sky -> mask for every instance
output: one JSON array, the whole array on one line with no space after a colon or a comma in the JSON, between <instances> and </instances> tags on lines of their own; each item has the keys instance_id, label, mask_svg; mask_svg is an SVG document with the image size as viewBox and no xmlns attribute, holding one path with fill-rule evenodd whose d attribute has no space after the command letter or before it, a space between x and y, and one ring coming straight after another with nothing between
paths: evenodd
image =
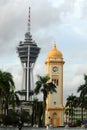
<instances>
[{"instance_id":1,"label":"sky","mask_svg":"<svg viewBox=\"0 0 87 130\"><path fill-rule=\"evenodd\" d=\"M36 80L36 78L37 74L44 75L46 70L45 62L47 55L47 54L52 48L54 44L54 41L56 41L56 45L58 49L62 52L65 63L64 66L64 99L65 101L67 97L73 93L73 94L77 94L77 90L80 85L84 83L84 74L87 74L87 0L38 0L31 0L33 1L25 0L0 0L0 69L12 73L15 82L16 90L20 90L22 83L22 66L19 58L16 49L19 44L20 41L24 41L24 34L26 33L27 29L28 18L29 6L31 6L31 33L33 38L41 49L39 56L35 65L34 72L34 80Z\"/></svg>"}]
</instances>

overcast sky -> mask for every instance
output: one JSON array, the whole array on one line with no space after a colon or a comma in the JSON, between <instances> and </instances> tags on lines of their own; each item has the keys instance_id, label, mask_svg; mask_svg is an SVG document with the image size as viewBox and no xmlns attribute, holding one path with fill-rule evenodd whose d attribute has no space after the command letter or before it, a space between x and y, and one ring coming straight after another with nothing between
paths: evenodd
<instances>
[{"instance_id":1,"label":"overcast sky","mask_svg":"<svg viewBox=\"0 0 87 130\"><path fill-rule=\"evenodd\" d=\"M84 74L87 74L87 0L60 0L62 1L56 0L31 0L33 1L25 0L0 0L0 69L4 71L8 71L11 72L14 78L15 83L16 87L17 90L21 88L22 73L22 69L20 61L16 52L16 48L19 44L19 42L24 40L24 34L26 33L27 29L28 14L29 4L30 2L31 8L31 33L33 37L33 38L41 49L41 51L37 60L34 71L34 77L36 77L37 73L42 74L40 75L45 74L45 66L44 62L45 62L47 56L47 52L51 50L54 44L54 41L56 41L57 48L62 52L65 63L64 66L64 99L66 99L68 95L72 93L76 94L77 89L80 85L84 83Z\"/></svg>"}]
</instances>

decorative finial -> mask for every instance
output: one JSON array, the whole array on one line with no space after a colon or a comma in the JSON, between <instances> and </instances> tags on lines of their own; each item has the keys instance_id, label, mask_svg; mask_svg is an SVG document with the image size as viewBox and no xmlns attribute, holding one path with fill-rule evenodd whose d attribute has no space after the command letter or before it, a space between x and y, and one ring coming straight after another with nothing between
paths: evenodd
<instances>
[{"instance_id":1,"label":"decorative finial","mask_svg":"<svg viewBox=\"0 0 87 130\"><path fill-rule=\"evenodd\" d=\"M54 48L56 48L56 42L54 40Z\"/></svg>"},{"instance_id":2,"label":"decorative finial","mask_svg":"<svg viewBox=\"0 0 87 130\"><path fill-rule=\"evenodd\" d=\"M28 22L28 32L30 32L30 11L31 7L29 7L29 11Z\"/></svg>"}]
</instances>

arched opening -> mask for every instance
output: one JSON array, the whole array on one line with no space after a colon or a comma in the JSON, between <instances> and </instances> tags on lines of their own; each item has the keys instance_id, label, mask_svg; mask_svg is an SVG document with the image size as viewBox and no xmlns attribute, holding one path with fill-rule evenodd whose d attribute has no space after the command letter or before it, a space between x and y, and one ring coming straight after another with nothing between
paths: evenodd
<instances>
[{"instance_id":1,"label":"arched opening","mask_svg":"<svg viewBox=\"0 0 87 130\"><path fill-rule=\"evenodd\" d=\"M57 124L57 115L54 111L53 116L53 126L56 126Z\"/></svg>"}]
</instances>

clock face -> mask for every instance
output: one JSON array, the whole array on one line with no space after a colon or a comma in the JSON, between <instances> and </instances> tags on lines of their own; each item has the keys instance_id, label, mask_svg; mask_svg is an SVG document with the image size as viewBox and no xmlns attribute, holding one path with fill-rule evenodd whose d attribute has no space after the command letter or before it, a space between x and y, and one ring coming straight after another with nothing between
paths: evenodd
<instances>
[{"instance_id":1,"label":"clock face","mask_svg":"<svg viewBox=\"0 0 87 130\"><path fill-rule=\"evenodd\" d=\"M52 68L53 72L57 72L58 71L58 67L55 66Z\"/></svg>"}]
</instances>

